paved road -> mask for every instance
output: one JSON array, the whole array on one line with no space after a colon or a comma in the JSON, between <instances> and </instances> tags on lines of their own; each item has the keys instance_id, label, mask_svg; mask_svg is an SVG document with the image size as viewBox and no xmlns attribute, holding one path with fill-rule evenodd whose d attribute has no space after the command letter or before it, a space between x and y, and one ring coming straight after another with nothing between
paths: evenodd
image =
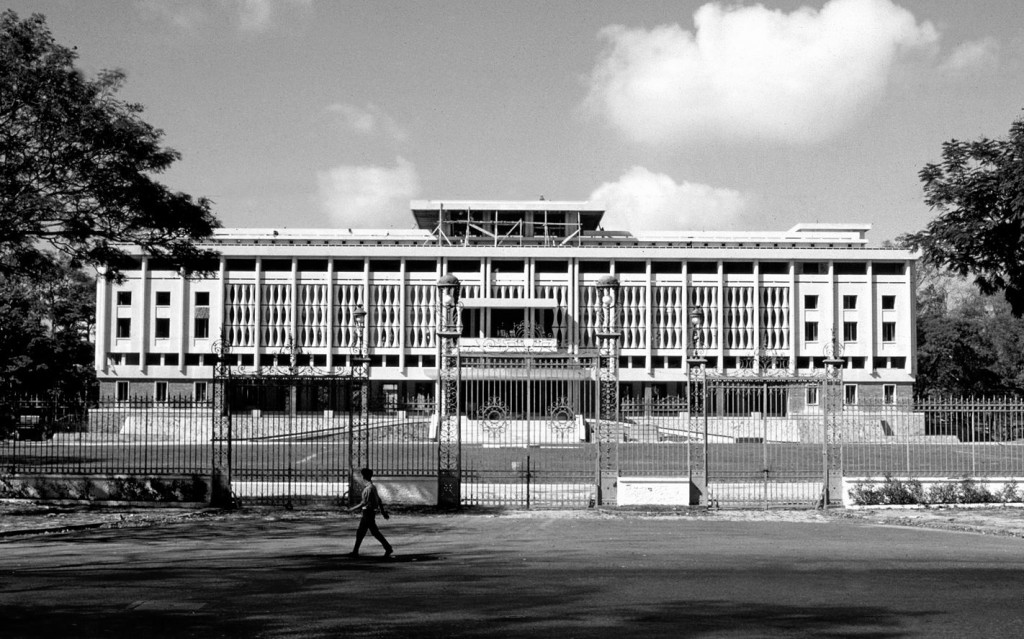
<instances>
[{"instance_id":1,"label":"paved road","mask_svg":"<svg viewBox=\"0 0 1024 639\"><path fill-rule=\"evenodd\" d=\"M0 634L4 637L505 637L1017 637L1024 636L1024 539L876 526L840 520L796 523L681 517L650 518L569 513L556 516L541 513L501 516L397 515L383 525L398 552L393 560L346 558L355 519L329 514L246 517L194 521L150 528L91 531L0 542ZM371 538L364 549L371 556L380 551Z\"/></svg>"}]
</instances>

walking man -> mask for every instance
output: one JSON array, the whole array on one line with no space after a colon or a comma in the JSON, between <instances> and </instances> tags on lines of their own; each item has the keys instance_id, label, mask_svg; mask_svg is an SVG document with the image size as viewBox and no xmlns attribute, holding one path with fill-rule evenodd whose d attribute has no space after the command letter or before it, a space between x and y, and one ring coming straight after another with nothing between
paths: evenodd
<instances>
[{"instance_id":1,"label":"walking man","mask_svg":"<svg viewBox=\"0 0 1024 639\"><path fill-rule=\"evenodd\" d=\"M362 508L362 514L356 535L355 546L349 556L354 557L358 556L360 546L368 530L382 545L384 549L384 556L388 558L393 552L393 548L380 531L376 523L375 516L378 509L385 520L390 518L378 493L377 488L372 481L373 471L369 468L362 468L361 474L366 483L362 493L360 503L348 509L350 513Z\"/></svg>"}]
</instances>

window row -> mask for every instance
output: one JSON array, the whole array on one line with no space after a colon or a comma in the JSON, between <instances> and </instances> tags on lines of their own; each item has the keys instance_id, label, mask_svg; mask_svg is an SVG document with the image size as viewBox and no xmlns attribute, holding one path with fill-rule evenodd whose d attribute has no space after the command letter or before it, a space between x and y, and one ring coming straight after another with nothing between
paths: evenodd
<instances>
[{"instance_id":1,"label":"window row","mask_svg":"<svg viewBox=\"0 0 1024 639\"><path fill-rule=\"evenodd\" d=\"M842 310L857 310L858 295L842 295ZM882 310L895 310L896 302L896 295L882 295L880 299L880 306ZM814 310L818 309L819 301L819 295L804 295L804 310Z\"/></svg>"},{"instance_id":2,"label":"window row","mask_svg":"<svg viewBox=\"0 0 1024 639\"><path fill-rule=\"evenodd\" d=\"M134 390L137 394L137 389L133 389L132 383L128 381L117 381L115 388L115 399L119 402L128 402L134 399L146 401L150 398L157 402L181 401L206 402L210 400L209 383L204 381L193 383L191 387L191 396L170 396L168 381L159 381L148 383L136 383L144 388L147 384L151 384L152 394L132 395Z\"/></svg>"},{"instance_id":3,"label":"window row","mask_svg":"<svg viewBox=\"0 0 1024 639\"><path fill-rule=\"evenodd\" d=\"M171 291L155 291L155 306L162 307L171 305ZM194 305L198 307L210 306L210 293L203 291L194 292ZM116 294L116 302L117 306L130 306L132 303L132 291L118 291Z\"/></svg>"},{"instance_id":4,"label":"window row","mask_svg":"<svg viewBox=\"0 0 1024 639\"><path fill-rule=\"evenodd\" d=\"M192 337L196 339L206 339L210 336L209 332L210 326L208 317L195 317L193 320L193 326ZM171 318L155 318L154 323L154 337L157 339L170 339ZM119 339L131 338L132 328L132 318L117 318L115 326L115 337Z\"/></svg>"},{"instance_id":5,"label":"window row","mask_svg":"<svg viewBox=\"0 0 1024 639\"><path fill-rule=\"evenodd\" d=\"M858 322L854 321L843 321L842 342L858 342ZM820 338L818 321L806 321L804 324L804 340L807 342L817 342ZM881 322L881 337L883 343L891 343L896 341L896 322Z\"/></svg>"},{"instance_id":6,"label":"window row","mask_svg":"<svg viewBox=\"0 0 1024 639\"><path fill-rule=\"evenodd\" d=\"M845 405L856 405L860 403L859 392L859 385L850 383L843 386L843 401ZM896 384L882 384L882 404L894 404L896 397ZM806 389L806 403L811 406L819 405L820 401L819 394L819 387L815 386L808 386Z\"/></svg>"}]
</instances>

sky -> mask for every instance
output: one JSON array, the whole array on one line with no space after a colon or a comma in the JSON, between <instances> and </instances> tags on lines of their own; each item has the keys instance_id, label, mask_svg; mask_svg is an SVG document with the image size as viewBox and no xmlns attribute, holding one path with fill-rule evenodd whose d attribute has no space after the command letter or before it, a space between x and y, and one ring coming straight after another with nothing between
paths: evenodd
<instances>
[{"instance_id":1,"label":"sky","mask_svg":"<svg viewBox=\"0 0 1024 639\"><path fill-rule=\"evenodd\" d=\"M344 1L330 0L5 0L21 16L42 12L59 44L76 47L86 74L117 67L128 74L121 97L144 105L143 119L164 131L164 143L183 155L160 179L174 189L210 198L223 226L273 228L411 228L410 200L587 200L607 206L604 228L638 231L732 230L783 231L798 223L869 223L874 244L923 228L934 214L924 203L918 172L926 163L939 161L945 140L1005 137L1024 106L1024 7L1019 0L845 0L749 3L583 0Z\"/></svg>"}]
</instances>

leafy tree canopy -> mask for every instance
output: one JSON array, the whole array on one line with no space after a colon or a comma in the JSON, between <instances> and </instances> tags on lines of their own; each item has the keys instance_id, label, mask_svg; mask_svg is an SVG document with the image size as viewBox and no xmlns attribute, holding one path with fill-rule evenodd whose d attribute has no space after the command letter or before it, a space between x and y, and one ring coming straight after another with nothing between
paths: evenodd
<instances>
[{"instance_id":1,"label":"leafy tree canopy","mask_svg":"<svg viewBox=\"0 0 1024 639\"><path fill-rule=\"evenodd\" d=\"M95 322L95 278L70 265L70 258L56 257L50 261L40 263L33 274L0 274L0 400L7 394L38 394L54 391L70 396L84 393L94 381L92 335Z\"/></svg>"},{"instance_id":2,"label":"leafy tree canopy","mask_svg":"<svg viewBox=\"0 0 1024 639\"><path fill-rule=\"evenodd\" d=\"M122 71L103 71L91 80L75 67L76 51L57 44L40 14L22 20L11 10L0 13L0 273L25 272L47 261L51 248L71 258L72 263L108 267L108 276L116 278L129 262L124 245L134 245L187 271L202 270L214 254L196 247L196 241L209 236L219 223L210 211L210 201L173 191L152 179L181 157L176 151L161 146L163 132L141 120L142 106L118 100L116 95L125 80Z\"/></svg>"},{"instance_id":3,"label":"leafy tree canopy","mask_svg":"<svg viewBox=\"0 0 1024 639\"><path fill-rule=\"evenodd\" d=\"M1024 314L1024 244L1022 240L1022 223L1024 219L1024 118L1012 123L1008 139L983 139L969 142L952 140L943 144L942 161L937 164L928 164L918 173L925 191L925 201L938 215L921 231L903 236L901 241L913 248L922 250L924 262L950 270L962 276L973 275L980 291L986 294L1003 293L1015 317Z\"/></svg>"},{"instance_id":4,"label":"leafy tree canopy","mask_svg":"<svg viewBox=\"0 0 1024 639\"><path fill-rule=\"evenodd\" d=\"M982 294L964 278L944 272L929 264L924 264L918 272L917 293L918 310L917 323L917 377L915 388L919 395L995 396L1024 394L1024 319L1013 316L1008 302L1000 297Z\"/></svg>"}]
</instances>

